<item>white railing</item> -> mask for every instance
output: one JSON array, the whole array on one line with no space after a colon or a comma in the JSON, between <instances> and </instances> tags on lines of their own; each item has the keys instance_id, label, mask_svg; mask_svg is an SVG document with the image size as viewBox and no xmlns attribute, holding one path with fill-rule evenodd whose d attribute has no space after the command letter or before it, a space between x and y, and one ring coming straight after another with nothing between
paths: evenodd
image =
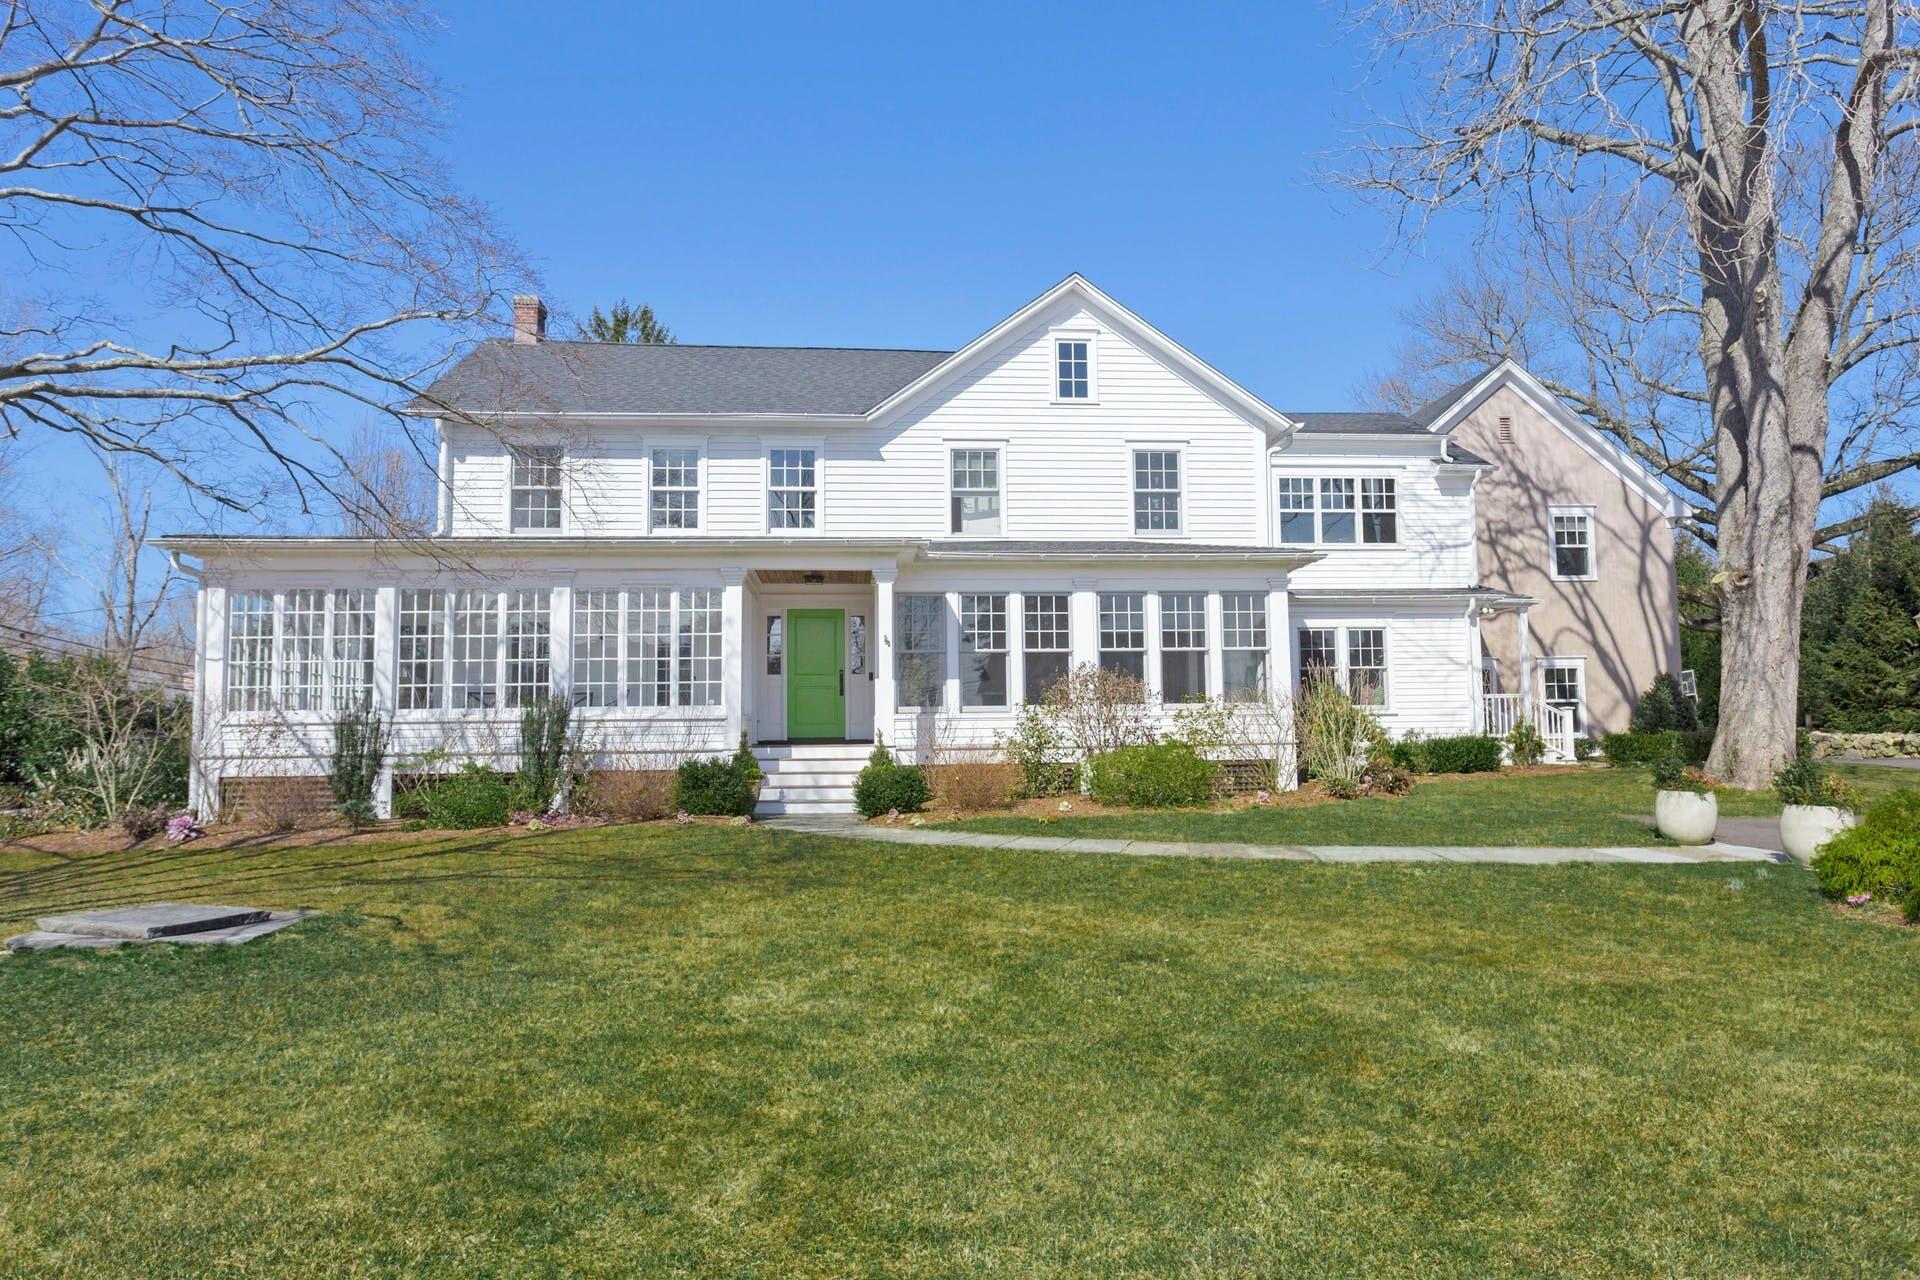
<instances>
[{"instance_id":1,"label":"white railing","mask_svg":"<svg viewBox=\"0 0 1920 1280\"><path fill-rule=\"evenodd\" d=\"M1570 761L1574 759L1574 730L1572 713L1567 709L1540 702L1533 704L1531 718L1545 743L1548 759ZM1511 693L1483 694L1483 732L1504 740L1522 719L1522 695Z\"/></svg>"}]
</instances>

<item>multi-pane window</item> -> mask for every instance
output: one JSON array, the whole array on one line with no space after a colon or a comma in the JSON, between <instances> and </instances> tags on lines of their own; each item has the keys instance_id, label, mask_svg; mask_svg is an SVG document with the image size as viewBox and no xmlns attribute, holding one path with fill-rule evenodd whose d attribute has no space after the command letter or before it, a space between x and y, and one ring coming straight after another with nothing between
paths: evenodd
<instances>
[{"instance_id":1,"label":"multi-pane window","mask_svg":"<svg viewBox=\"0 0 1920 1280\"><path fill-rule=\"evenodd\" d=\"M331 644L331 705L337 710L371 706L374 662L374 612L375 592L368 588L343 589L333 591L330 612Z\"/></svg>"},{"instance_id":2,"label":"multi-pane window","mask_svg":"<svg viewBox=\"0 0 1920 1280\"><path fill-rule=\"evenodd\" d=\"M900 708L936 708L942 706L946 667L947 619L946 597L936 594L904 594L898 597L896 668L897 703Z\"/></svg>"},{"instance_id":3,"label":"multi-pane window","mask_svg":"<svg viewBox=\"0 0 1920 1280\"><path fill-rule=\"evenodd\" d=\"M1024 633L1024 699L1029 703L1045 702L1058 683L1068 675L1070 664L1070 596L1064 593L1033 593L1023 597Z\"/></svg>"},{"instance_id":4,"label":"multi-pane window","mask_svg":"<svg viewBox=\"0 0 1920 1280\"><path fill-rule=\"evenodd\" d=\"M556 445L515 446L511 451L510 510L510 529L514 531L535 531L558 530L562 527L562 448Z\"/></svg>"},{"instance_id":5,"label":"multi-pane window","mask_svg":"<svg viewBox=\"0 0 1920 1280\"><path fill-rule=\"evenodd\" d=\"M1564 709L1569 715L1575 734L1584 734L1587 730L1584 722L1583 663L1546 658L1542 667L1542 700L1549 705Z\"/></svg>"},{"instance_id":6,"label":"multi-pane window","mask_svg":"<svg viewBox=\"0 0 1920 1280\"><path fill-rule=\"evenodd\" d=\"M1386 647L1384 630L1379 628L1350 628L1347 632L1347 676L1348 692L1355 703L1362 706L1383 706L1386 702Z\"/></svg>"},{"instance_id":7,"label":"multi-pane window","mask_svg":"<svg viewBox=\"0 0 1920 1280\"><path fill-rule=\"evenodd\" d=\"M276 630L275 600L271 592L249 591L231 591L228 597L227 705L230 709L242 711L266 710L272 705L273 655Z\"/></svg>"},{"instance_id":8,"label":"multi-pane window","mask_svg":"<svg viewBox=\"0 0 1920 1280\"><path fill-rule=\"evenodd\" d=\"M866 615L856 613L848 616L849 632L849 675L867 675L867 661L868 639Z\"/></svg>"},{"instance_id":9,"label":"multi-pane window","mask_svg":"<svg viewBox=\"0 0 1920 1280\"><path fill-rule=\"evenodd\" d=\"M1139 593L1099 593L1099 665L1103 669L1144 683L1145 676L1146 630L1144 616L1144 595Z\"/></svg>"},{"instance_id":10,"label":"multi-pane window","mask_svg":"<svg viewBox=\"0 0 1920 1280\"><path fill-rule=\"evenodd\" d=\"M781 675L783 670L784 642L784 615L776 613L768 616L766 635L766 675Z\"/></svg>"},{"instance_id":11,"label":"multi-pane window","mask_svg":"<svg viewBox=\"0 0 1920 1280\"><path fill-rule=\"evenodd\" d=\"M674 592L663 587L629 590L627 608L628 706L663 707L672 705L674 692L672 643Z\"/></svg>"},{"instance_id":12,"label":"multi-pane window","mask_svg":"<svg viewBox=\"0 0 1920 1280\"><path fill-rule=\"evenodd\" d=\"M409 589L400 590L396 647L397 671L397 705L402 710L438 709L442 706L446 669L446 592L438 589Z\"/></svg>"},{"instance_id":13,"label":"multi-pane window","mask_svg":"<svg viewBox=\"0 0 1920 1280\"><path fill-rule=\"evenodd\" d=\"M1229 701L1251 701L1265 698L1267 690L1268 645L1267 630L1267 597L1264 592L1222 592L1223 628L1223 698Z\"/></svg>"},{"instance_id":14,"label":"multi-pane window","mask_svg":"<svg viewBox=\"0 0 1920 1280\"><path fill-rule=\"evenodd\" d=\"M1553 563L1553 577L1561 579L1586 579L1594 576L1593 557L1592 513L1584 511L1556 511L1551 514Z\"/></svg>"},{"instance_id":15,"label":"multi-pane window","mask_svg":"<svg viewBox=\"0 0 1920 1280\"><path fill-rule=\"evenodd\" d=\"M283 599L280 644L280 708L292 711L313 711L323 709L327 591L319 589L286 590Z\"/></svg>"},{"instance_id":16,"label":"multi-pane window","mask_svg":"<svg viewBox=\"0 0 1920 1280\"><path fill-rule=\"evenodd\" d=\"M1311 544L1317 541L1315 491L1315 481L1309 477L1282 477L1279 481L1280 536L1281 543Z\"/></svg>"},{"instance_id":17,"label":"multi-pane window","mask_svg":"<svg viewBox=\"0 0 1920 1280\"><path fill-rule=\"evenodd\" d=\"M549 694L551 689L549 593L543 589L518 589L505 592L503 689L505 707L524 707Z\"/></svg>"},{"instance_id":18,"label":"multi-pane window","mask_svg":"<svg viewBox=\"0 0 1920 1280\"><path fill-rule=\"evenodd\" d=\"M1178 532L1181 527L1180 475L1181 457L1177 450L1134 450L1133 455L1134 527L1136 532Z\"/></svg>"},{"instance_id":19,"label":"multi-pane window","mask_svg":"<svg viewBox=\"0 0 1920 1280\"><path fill-rule=\"evenodd\" d=\"M610 707L618 705L621 679L620 612L619 591L609 589L576 589L573 594L572 640L573 644L572 703L581 707Z\"/></svg>"},{"instance_id":20,"label":"multi-pane window","mask_svg":"<svg viewBox=\"0 0 1920 1280\"><path fill-rule=\"evenodd\" d=\"M1356 483L1353 478L1322 478L1319 485L1321 516L1321 541L1328 543L1351 543L1355 541L1356 528L1354 515L1356 504Z\"/></svg>"},{"instance_id":21,"label":"multi-pane window","mask_svg":"<svg viewBox=\"0 0 1920 1280\"><path fill-rule=\"evenodd\" d=\"M721 636L721 591L711 588L698 588L679 593L678 642L676 661L678 705L692 707L720 706L722 659Z\"/></svg>"},{"instance_id":22,"label":"multi-pane window","mask_svg":"<svg viewBox=\"0 0 1920 1280\"><path fill-rule=\"evenodd\" d=\"M1301 686L1304 690L1315 680L1338 680L1338 632L1332 628L1303 628L1298 632L1299 648L1299 670Z\"/></svg>"},{"instance_id":23,"label":"multi-pane window","mask_svg":"<svg viewBox=\"0 0 1920 1280\"><path fill-rule=\"evenodd\" d=\"M960 598L960 699L962 707L1000 707L1008 704L1006 596L1001 594L963 594Z\"/></svg>"},{"instance_id":24,"label":"multi-pane window","mask_svg":"<svg viewBox=\"0 0 1920 1280\"><path fill-rule=\"evenodd\" d=\"M1090 399L1091 382L1090 342L1085 339L1061 339L1056 341L1056 395L1059 400Z\"/></svg>"},{"instance_id":25,"label":"multi-pane window","mask_svg":"<svg viewBox=\"0 0 1920 1280\"><path fill-rule=\"evenodd\" d=\"M810 529L816 527L818 513L817 450L810 448L776 448L768 452L768 522L771 529Z\"/></svg>"},{"instance_id":26,"label":"multi-pane window","mask_svg":"<svg viewBox=\"0 0 1920 1280\"><path fill-rule=\"evenodd\" d=\"M1389 477L1323 477L1317 480L1309 477L1285 476L1278 480L1279 539L1284 544L1345 543L1392 544L1397 542L1397 481Z\"/></svg>"},{"instance_id":27,"label":"multi-pane window","mask_svg":"<svg viewBox=\"0 0 1920 1280\"><path fill-rule=\"evenodd\" d=\"M495 687L499 633L499 593L492 590L463 589L452 593L449 602L450 687L448 705L453 710L486 709L496 705L497 695Z\"/></svg>"},{"instance_id":28,"label":"multi-pane window","mask_svg":"<svg viewBox=\"0 0 1920 1280\"><path fill-rule=\"evenodd\" d=\"M1000 452L996 449L956 449L951 451L951 516L950 531L957 534L1000 534L1001 527Z\"/></svg>"},{"instance_id":29,"label":"multi-pane window","mask_svg":"<svg viewBox=\"0 0 1920 1280\"><path fill-rule=\"evenodd\" d=\"M1365 544L1389 544L1397 541L1397 509L1396 482L1390 478L1365 477L1360 479L1361 519L1361 539Z\"/></svg>"},{"instance_id":30,"label":"multi-pane window","mask_svg":"<svg viewBox=\"0 0 1920 1280\"><path fill-rule=\"evenodd\" d=\"M651 451L650 470L650 528L655 529L693 530L699 528L699 474L700 454L697 448L656 448Z\"/></svg>"},{"instance_id":31,"label":"multi-pane window","mask_svg":"<svg viewBox=\"0 0 1920 1280\"><path fill-rule=\"evenodd\" d=\"M1206 594L1201 592L1164 592L1160 594L1161 665L1161 695L1164 702L1174 703L1206 698L1207 693L1206 670L1207 645Z\"/></svg>"}]
</instances>

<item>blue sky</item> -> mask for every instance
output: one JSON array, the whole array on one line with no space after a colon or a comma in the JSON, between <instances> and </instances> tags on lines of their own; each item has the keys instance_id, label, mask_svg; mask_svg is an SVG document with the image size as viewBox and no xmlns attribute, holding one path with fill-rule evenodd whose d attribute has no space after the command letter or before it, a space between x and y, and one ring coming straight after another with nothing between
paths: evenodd
<instances>
[{"instance_id":1,"label":"blue sky","mask_svg":"<svg viewBox=\"0 0 1920 1280\"><path fill-rule=\"evenodd\" d=\"M581 308L621 296L651 302L682 341L947 347L961 344L1075 269L1256 393L1283 408L1341 408L1389 354L1401 309L1433 285L1452 246L1430 246L1440 262L1395 251L1386 218L1318 187L1311 178L1357 110L1358 49L1342 41L1334 10L1314 4L1081 10L920 7L567 6L564 24L542 6L460 4L435 59L458 96L450 142L459 175L540 261L548 303Z\"/></svg>"}]
</instances>

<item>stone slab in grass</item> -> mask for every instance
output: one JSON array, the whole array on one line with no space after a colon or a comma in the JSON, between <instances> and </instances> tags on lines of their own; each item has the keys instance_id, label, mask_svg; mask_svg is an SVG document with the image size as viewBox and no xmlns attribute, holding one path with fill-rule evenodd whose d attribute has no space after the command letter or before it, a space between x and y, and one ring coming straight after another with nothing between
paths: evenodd
<instances>
[{"instance_id":1,"label":"stone slab in grass","mask_svg":"<svg viewBox=\"0 0 1920 1280\"><path fill-rule=\"evenodd\" d=\"M259 923L270 917L268 910L236 906L177 903L153 903L136 906L81 912L39 918L35 922L43 932L142 941L169 936L225 929Z\"/></svg>"},{"instance_id":2,"label":"stone slab in grass","mask_svg":"<svg viewBox=\"0 0 1920 1280\"><path fill-rule=\"evenodd\" d=\"M237 945L277 931L307 918L316 913L304 910L283 912L260 911L251 913L263 918L242 923L190 932L141 937L123 937L43 929L5 939L4 946L7 951L30 951L60 949L104 949L127 945L166 943L209 945ZM57 916L37 922L43 925Z\"/></svg>"}]
</instances>

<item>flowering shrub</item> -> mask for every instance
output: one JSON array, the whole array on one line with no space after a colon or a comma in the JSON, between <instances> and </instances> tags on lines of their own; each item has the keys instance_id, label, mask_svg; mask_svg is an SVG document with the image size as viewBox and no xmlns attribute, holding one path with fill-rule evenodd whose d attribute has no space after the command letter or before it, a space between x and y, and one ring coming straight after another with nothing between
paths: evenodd
<instances>
[{"instance_id":1,"label":"flowering shrub","mask_svg":"<svg viewBox=\"0 0 1920 1280\"><path fill-rule=\"evenodd\" d=\"M190 813L182 812L170 819L166 826L166 837L169 843L180 844L203 837L205 832Z\"/></svg>"}]
</instances>

